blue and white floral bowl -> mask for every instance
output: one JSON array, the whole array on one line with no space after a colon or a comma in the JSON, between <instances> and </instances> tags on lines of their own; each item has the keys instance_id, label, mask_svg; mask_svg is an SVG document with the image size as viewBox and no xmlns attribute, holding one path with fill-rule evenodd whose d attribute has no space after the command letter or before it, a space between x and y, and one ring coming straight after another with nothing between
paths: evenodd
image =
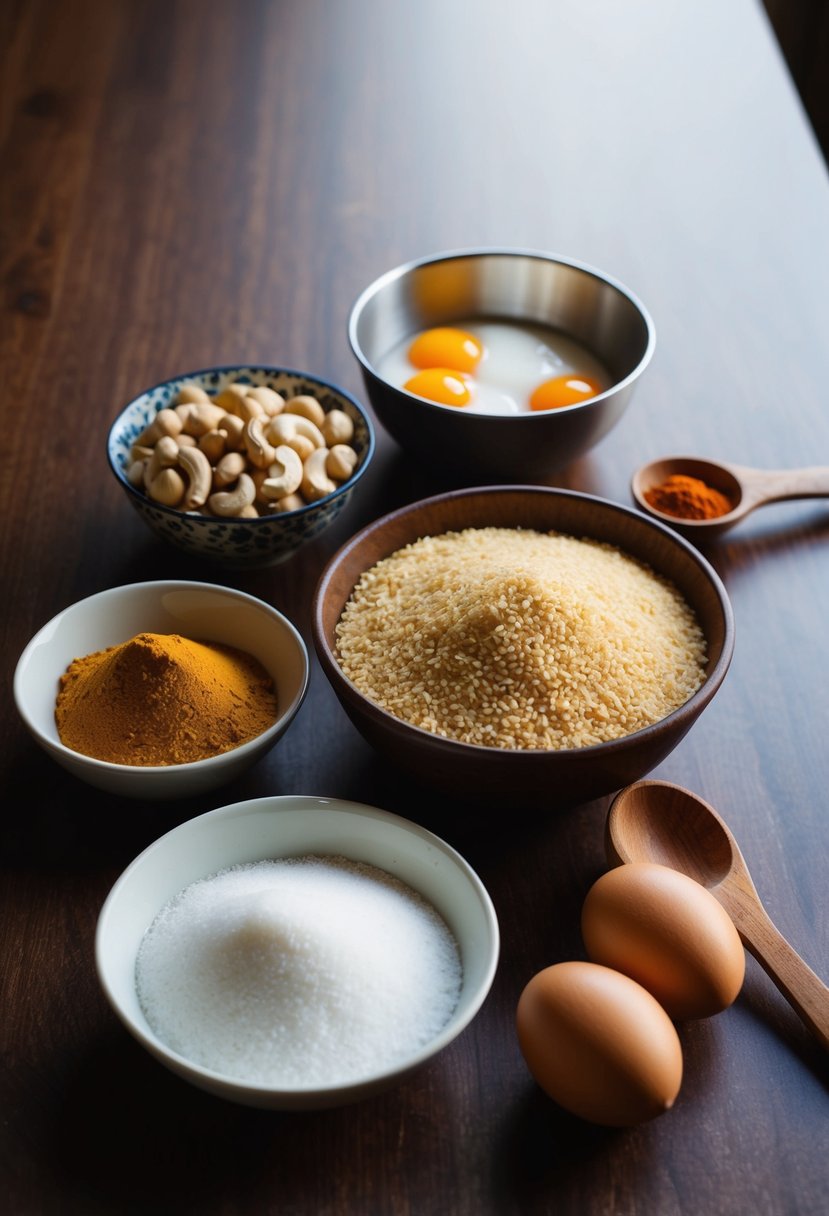
<instances>
[{"instance_id":1,"label":"blue and white floral bowl","mask_svg":"<svg viewBox=\"0 0 829 1216\"><path fill-rule=\"evenodd\" d=\"M289 558L300 548L332 524L346 506L374 454L375 438L371 419L355 398L334 384L305 372L274 367L241 365L216 367L184 373L152 386L128 403L115 419L108 436L107 453L111 469L132 505L147 525L161 538L190 554L236 568L257 568L276 564ZM351 444L358 456L355 472L326 497L292 511L249 519L220 518L184 511L154 502L127 480L132 445L160 409L171 406L184 384L200 386L212 397L234 382L269 386L288 398L302 393L316 397L327 412L335 407L347 413L355 426Z\"/></svg>"}]
</instances>

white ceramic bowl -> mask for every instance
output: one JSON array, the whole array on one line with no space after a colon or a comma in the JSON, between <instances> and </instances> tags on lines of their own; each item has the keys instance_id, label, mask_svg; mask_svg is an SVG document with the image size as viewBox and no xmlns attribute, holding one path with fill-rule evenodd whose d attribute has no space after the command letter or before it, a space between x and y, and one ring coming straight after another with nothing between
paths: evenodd
<instances>
[{"instance_id":1,"label":"white ceramic bowl","mask_svg":"<svg viewBox=\"0 0 829 1216\"><path fill-rule=\"evenodd\" d=\"M262 601L234 589L191 581L157 581L132 584L110 589L73 604L44 625L26 646L17 664L14 679L14 695L18 711L33 737L52 758L75 776L110 793L149 800L192 796L228 783L265 754L285 732L299 710L307 690L309 667L307 649L298 631L279 611ZM85 756L65 746L59 738L54 715L59 680L72 660L122 643L143 632L178 633L195 640L220 642L246 651L262 662L277 687L279 715L273 725L259 736L226 753L195 762L166 766L119 765Z\"/></svg>"},{"instance_id":2,"label":"white ceramic bowl","mask_svg":"<svg viewBox=\"0 0 829 1216\"><path fill-rule=\"evenodd\" d=\"M128 1031L163 1065L197 1087L243 1105L280 1109L306 1109L336 1106L360 1100L393 1085L438 1054L464 1030L478 1012L491 987L499 957L499 928L488 892L470 866L452 847L424 828L391 813L352 802L299 796L259 798L222 807L180 824L138 855L115 883L100 912L96 937L96 967L105 995ZM463 970L461 993L452 1017L436 1037L400 1066L326 1089L312 1084L305 1088L279 1089L242 1082L193 1063L165 1045L149 1026L136 995L135 960L144 934L162 907L183 888L230 865L308 854L344 856L382 869L423 896L444 919L459 945Z\"/></svg>"}]
</instances>

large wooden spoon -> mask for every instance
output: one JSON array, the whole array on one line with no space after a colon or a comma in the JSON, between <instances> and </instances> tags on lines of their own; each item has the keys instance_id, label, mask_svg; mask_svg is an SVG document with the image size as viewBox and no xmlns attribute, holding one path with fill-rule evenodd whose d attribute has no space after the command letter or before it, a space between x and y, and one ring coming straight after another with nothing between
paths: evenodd
<instances>
[{"instance_id":1,"label":"large wooden spoon","mask_svg":"<svg viewBox=\"0 0 829 1216\"><path fill-rule=\"evenodd\" d=\"M730 915L746 948L752 953L824 1047L829 1049L829 989L802 959L774 925L763 906L741 852L729 828L710 805L685 788L662 781L640 780L620 792L611 804L606 825L606 852L611 865L635 862L650 862L665 865L684 873L708 888Z\"/></svg>"},{"instance_id":2,"label":"large wooden spoon","mask_svg":"<svg viewBox=\"0 0 829 1216\"><path fill-rule=\"evenodd\" d=\"M691 538L709 539L733 527L759 506L774 502L815 497L829 497L829 467L819 467L784 470L762 470L725 462L683 456L665 458L645 464L635 472L631 484L632 497L642 510ZM647 500L647 492L674 475L686 475L703 481L706 485L723 493L733 506L727 513L707 519L691 519L679 518L656 509Z\"/></svg>"}]
</instances>

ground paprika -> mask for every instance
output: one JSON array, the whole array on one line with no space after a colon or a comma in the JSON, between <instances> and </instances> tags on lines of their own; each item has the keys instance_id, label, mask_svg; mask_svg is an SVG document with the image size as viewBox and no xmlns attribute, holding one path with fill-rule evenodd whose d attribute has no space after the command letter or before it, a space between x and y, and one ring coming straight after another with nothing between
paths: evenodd
<instances>
[{"instance_id":1,"label":"ground paprika","mask_svg":"<svg viewBox=\"0 0 829 1216\"><path fill-rule=\"evenodd\" d=\"M660 512L679 518L700 520L716 518L733 510L733 503L725 494L698 478L683 474L673 474L664 481L646 490L644 496L649 505Z\"/></svg>"}]
</instances>

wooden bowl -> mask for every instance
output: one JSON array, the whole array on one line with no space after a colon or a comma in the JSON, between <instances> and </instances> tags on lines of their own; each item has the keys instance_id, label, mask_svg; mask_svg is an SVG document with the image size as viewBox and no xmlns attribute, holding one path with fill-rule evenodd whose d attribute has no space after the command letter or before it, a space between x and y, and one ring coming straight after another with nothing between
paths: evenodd
<instances>
[{"instance_id":1,"label":"wooden bowl","mask_svg":"<svg viewBox=\"0 0 829 1216\"><path fill-rule=\"evenodd\" d=\"M733 613L725 590L715 571L692 545L663 525L629 508L579 492L524 486L499 486L453 491L411 504L367 525L334 554L323 571L315 593L312 624L314 645L323 669L347 715L368 742L416 780L457 799L563 809L613 792L647 774L675 748L719 689L731 662L734 640ZM558 532L612 544L672 581L695 612L707 643L708 658L705 681L686 703L659 722L619 739L581 749L513 750L467 744L437 736L394 717L363 695L343 673L337 659L335 629L359 576L377 562L420 537L466 528L486 526L519 527Z\"/></svg>"}]
</instances>

